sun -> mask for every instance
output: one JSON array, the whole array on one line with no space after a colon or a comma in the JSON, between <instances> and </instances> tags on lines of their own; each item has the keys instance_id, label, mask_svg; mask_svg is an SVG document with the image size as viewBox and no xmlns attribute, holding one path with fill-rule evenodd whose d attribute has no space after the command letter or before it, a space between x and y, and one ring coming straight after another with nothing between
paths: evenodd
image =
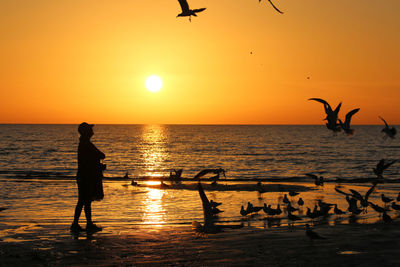
<instances>
[{"instance_id":1,"label":"sun","mask_svg":"<svg viewBox=\"0 0 400 267\"><path fill-rule=\"evenodd\" d=\"M159 92L162 87L162 81L160 77L156 75L152 75L146 78L145 85L147 89L151 92Z\"/></svg>"}]
</instances>

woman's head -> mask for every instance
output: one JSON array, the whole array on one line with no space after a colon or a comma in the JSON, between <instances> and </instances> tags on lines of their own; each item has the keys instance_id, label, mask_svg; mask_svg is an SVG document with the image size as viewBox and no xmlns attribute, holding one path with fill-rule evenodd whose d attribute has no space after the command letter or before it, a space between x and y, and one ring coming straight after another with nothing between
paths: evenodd
<instances>
[{"instance_id":1,"label":"woman's head","mask_svg":"<svg viewBox=\"0 0 400 267\"><path fill-rule=\"evenodd\" d=\"M93 128L94 124L89 124L85 122L84 122L80 124L78 128L78 131L82 137L89 137L89 138L94 135Z\"/></svg>"}]
</instances>

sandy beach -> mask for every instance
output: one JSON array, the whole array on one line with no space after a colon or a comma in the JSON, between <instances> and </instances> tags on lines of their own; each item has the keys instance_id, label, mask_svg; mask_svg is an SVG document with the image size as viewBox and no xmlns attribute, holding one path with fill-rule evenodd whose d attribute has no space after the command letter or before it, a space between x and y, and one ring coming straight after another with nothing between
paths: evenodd
<instances>
[{"instance_id":1,"label":"sandy beach","mask_svg":"<svg viewBox=\"0 0 400 267\"><path fill-rule=\"evenodd\" d=\"M229 229L217 234L200 235L192 229L191 222L196 220L202 223L202 212L200 199L196 190L171 189L163 190L139 186L135 187L123 182L104 183L108 198L103 201L95 204L95 221L105 228L101 231L88 236L85 231L77 235L72 235L69 230L74 200L73 195L69 196L73 186L61 181L53 182L26 181L26 182L8 182L10 188L17 188L21 192L25 189L27 194L34 188L40 188L45 185L53 192L60 192L55 198L64 200L56 203L46 195L33 195L38 199L34 204L16 200L10 201L10 208L0 212L0 266L200 266L331 266L335 264L339 266L395 266L400 264L399 249L400 226L399 214L394 210L388 214L396 220L390 223L384 223L377 213L370 208L367 212L351 218L348 214L341 216L332 214L315 222L313 230L327 239L311 241L305 234L305 224L313 222L305 216L305 208L301 208L297 214L304 219L288 227L287 215L283 214L273 221L263 213L243 217L239 215L240 204L248 200L258 206L270 202L273 206L282 201L282 194L293 188L299 189L307 207L312 207L320 199L329 202L338 203L343 210L346 206L344 197L335 191L336 184L326 184L323 189L318 189L309 184L289 185L284 183L263 185L271 191L263 194L261 198L255 191L224 191L228 189L236 190L239 185L233 186L223 184L217 187L220 191L205 191L209 198L222 202L221 209L225 210L219 218L218 223L225 224L244 224L242 229ZM378 185L379 190L372 195L371 201L380 204L380 192L394 197L399 188L391 185ZM363 185L342 186L342 190L347 191L351 188L364 192L370 187ZM248 188L246 183L239 186L243 189ZM82 227L86 222L82 219ZM185 203L184 207L178 204Z\"/></svg>"},{"instance_id":2,"label":"sandy beach","mask_svg":"<svg viewBox=\"0 0 400 267\"><path fill-rule=\"evenodd\" d=\"M182 227L141 228L128 234L109 235L99 232L87 237L86 233L76 237L68 233L68 225L44 226L36 226L14 237L21 242L8 242L4 239L0 244L0 266L166 266L332 266L398 266L400 262L398 254L400 246L398 239L400 235L399 221L388 224L381 223L362 225L358 224L338 225L334 226L324 225L315 226L315 231L324 236L327 240L320 240L310 241L305 234L304 227L298 227L290 228L286 227L266 229L247 227L242 229L230 230L217 234L205 236L200 236L193 232L191 228L186 226Z\"/></svg>"}]
</instances>

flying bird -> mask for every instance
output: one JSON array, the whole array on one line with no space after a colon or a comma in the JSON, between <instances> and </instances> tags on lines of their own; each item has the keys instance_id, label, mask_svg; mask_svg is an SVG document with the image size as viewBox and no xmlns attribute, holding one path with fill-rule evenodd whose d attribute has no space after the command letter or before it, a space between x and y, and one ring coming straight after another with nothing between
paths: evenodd
<instances>
[{"instance_id":1,"label":"flying bird","mask_svg":"<svg viewBox=\"0 0 400 267\"><path fill-rule=\"evenodd\" d=\"M360 203L362 206L363 207L367 207L369 206L369 202L368 200L370 195L375 191L377 183L374 183L372 187L366 192L364 196L363 196L357 191L353 189L349 189L349 191L352 193L346 193L342 191L337 187L335 187L335 191L336 191L341 194L343 194L349 197L351 196L352 197L360 201Z\"/></svg>"},{"instance_id":2,"label":"flying bird","mask_svg":"<svg viewBox=\"0 0 400 267\"><path fill-rule=\"evenodd\" d=\"M383 179L383 172L398 160L394 160L390 162L387 163L386 164L384 159L381 159L376 166L376 168L373 168L373 172L377 175L378 178Z\"/></svg>"},{"instance_id":3,"label":"flying bird","mask_svg":"<svg viewBox=\"0 0 400 267\"><path fill-rule=\"evenodd\" d=\"M342 103L339 103L335 110L332 110L331 106L324 100L319 98L311 98L307 100L313 100L321 103L324 105L324 109L327 116L326 117L324 120L327 120L326 127L334 132L339 132L341 129L340 124L337 123L338 119L338 114L340 110L341 106Z\"/></svg>"},{"instance_id":4,"label":"flying bird","mask_svg":"<svg viewBox=\"0 0 400 267\"><path fill-rule=\"evenodd\" d=\"M343 129L347 136L353 135L354 133L354 129L351 129L350 126L350 122L353 115L357 113L360 109L361 108L357 108L352 110L346 114L345 121L344 123L339 119L340 124L342 129Z\"/></svg>"},{"instance_id":5,"label":"flying bird","mask_svg":"<svg viewBox=\"0 0 400 267\"><path fill-rule=\"evenodd\" d=\"M283 14L283 12L278 9L272 2L273 1L269 0L268 1L272 6L278 13ZM258 1L261 2L261 0Z\"/></svg>"},{"instance_id":6,"label":"flying bird","mask_svg":"<svg viewBox=\"0 0 400 267\"><path fill-rule=\"evenodd\" d=\"M182 13L178 14L177 17L181 17L188 16L189 18L190 23L191 21L191 16L198 16L195 14L203 11L207 8L193 9L193 10L189 8L188 2L185 0L178 0L179 3L181 7L182 11Z\"/></svg>"},{"instance_id":7,"label":"flying bird","mask_svg":"<svg viewBox=\"0 0 400 267\"><path fill-rule=\"evenodd\" d=\"M397 131L394 127L390 127L387 123L383 118L379 116L380 119L384 122L385 126L385 128L384 128L380 131L385 133L387 137L394 138L397 132Z\"/></svg>"}]
</instances>

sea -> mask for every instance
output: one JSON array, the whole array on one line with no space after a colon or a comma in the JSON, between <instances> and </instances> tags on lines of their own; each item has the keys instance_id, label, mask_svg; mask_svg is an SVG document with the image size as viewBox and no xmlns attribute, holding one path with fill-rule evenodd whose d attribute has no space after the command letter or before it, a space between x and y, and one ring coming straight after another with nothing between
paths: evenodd
<instances>
[{"instance_id":1,"label":"sea","mask_svg":"<svg viewBox=\"0 0 400 267\"><path fill-rule=\"evenodd\" d=\"M168 176L172 169L183 169L182 178L192 178L203 169L223 168L227 177L221 183L237 184L244 183L255 183L259 180L285 184L296 178L303 178L297 182L312 189L305 198L310 200L309 207L313 207L315 198L343 201L342 209L346 208L342 198L333 189L335 180L366 179L375 177L372 170L381 159L395 160L400 158L400 140L387 138L381 132L383 125L354 125L355 134L351 136L330 131L323 125L101 125L94 125L94 134L92 141L106 156L103 163L107 165L104 182L105 199L93 205L94 218L111 232L129 232L130 227L161 227L165 225L190 225L194 220L203 221L202 209L198 192L194 190L155 189L146 186L146 179ZM76 125L13 125L0 125L0 207L8 208L0 213L0 235L11 236L20 227L48 224L63 224L67 228L72 221L73 211L77 198L75 178L77 167L77 149L79 138ZM223 203L219 208L225 211L219 215L221 222L239 222L243 219L239 213L240 207L250 201L256 205L262 205L266 202L276 206L282 198L282 193L266 193L261 197L255 192L239 191L206 192L209 198ZM384 172L384 176L388 181L400 179L400 162L394 164ZM312 180L306 177L306 173L322 175L328 182L323 189L315 187ZM400 189L396 182L380 186L381 191L395 197ZM139 181L143 186L130 186L130 180L121 179L126 175ZM361 191L368 190L369 185L359 184L350 185ZM380 193L373 196L378 202ZM262 228L262 222L254 224ZM6 225L14 225L11 231Z\"/></svg>"}]
</instances>

